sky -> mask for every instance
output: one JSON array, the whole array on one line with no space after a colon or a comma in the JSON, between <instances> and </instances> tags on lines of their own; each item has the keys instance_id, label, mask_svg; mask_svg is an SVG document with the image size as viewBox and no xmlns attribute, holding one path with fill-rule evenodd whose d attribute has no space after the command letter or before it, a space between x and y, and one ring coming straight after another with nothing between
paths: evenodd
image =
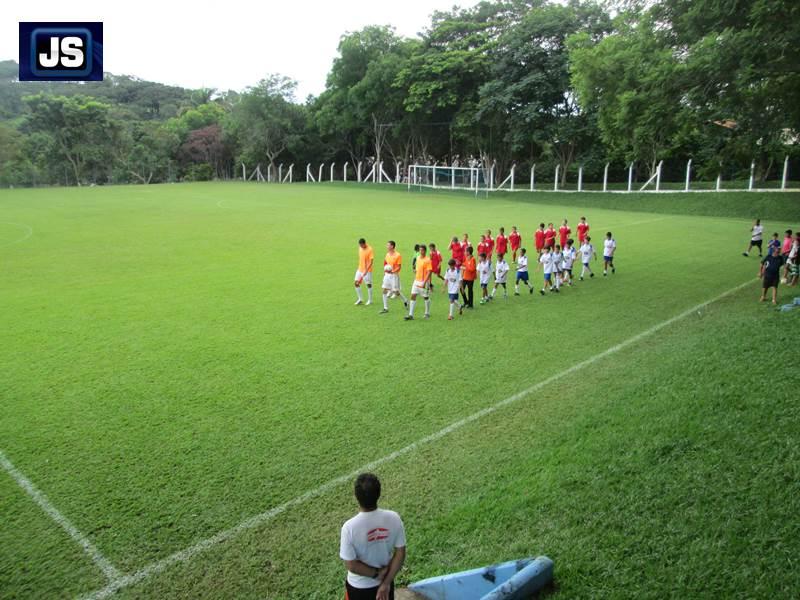
<instances>
[{"instance_id":1,"label":"sky","mask_svg":"<svg viewBox=\"0 0 800 600\"><path fill-rule=\"evenodd\" d=\"M271 73L285 74L298 82L296 97L300 101L310 94L317 95L322 91L342 34L372 24L393 25L399 35L413 36L427 28L434 10L448 10L455 4L464 7L476 4L478 0L406 0L402 2L378 0L342 0L337 2L302 0L254 2L235 0L219 3L141 0L127 2L87 0L72 2L3 0L0 4L0 60L19 60L18 21L102 21L104 25L104 71L190 88L207 87L222 90L241 90Z\"/></svg>"}]
</instances>

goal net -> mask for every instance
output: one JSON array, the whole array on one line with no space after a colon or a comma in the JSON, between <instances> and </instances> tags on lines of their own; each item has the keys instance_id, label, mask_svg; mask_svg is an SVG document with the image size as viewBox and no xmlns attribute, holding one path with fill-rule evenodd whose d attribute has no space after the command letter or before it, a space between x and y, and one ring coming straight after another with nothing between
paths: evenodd
<instances>
[{"instance_id":1,"label":"goal net","mask_svg":"<svg viewBox=\"0 0 800 600\"><path fill-rule=\"evenodd\" d=\"M479 167L457 167L422 165L410 165L408 176L408 189L419 188L466 190L476 192L489 190L488 178L486 170Z\"/></svg>"}]
</instances>

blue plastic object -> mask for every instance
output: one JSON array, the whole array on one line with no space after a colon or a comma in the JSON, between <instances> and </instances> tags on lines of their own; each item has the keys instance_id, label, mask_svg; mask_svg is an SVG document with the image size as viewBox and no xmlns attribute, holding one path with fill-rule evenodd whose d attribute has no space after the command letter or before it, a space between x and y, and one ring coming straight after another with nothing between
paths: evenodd
<instances>
[{"instance_id":1,"label":"blue plastic object","mask_svg":"<svg viewBox=\"0 0 800 600\"><path fill-rule=\"evenodd\" d=\"M790 311L794 309L796 305L794 304L785 304L780 307L780 311L782 312L786 312Z\"/></svg>"},{"instance_id":2,"label":"blue plastic object","mask_svg":"<svg viewBox=\"0 0 800 600\"><path fill-rule=\"evenodd\" d=\"M530 558L502 563L486 567L431 578L410 585L409 589L429 600L519 600L527 598L551 581L553 576L553 561L545 556Z\"/></svg>"},{"instance_id":3,"label":"blue plastic object","mask_svg":"<svg viewBox=\"0 0 800 600\"><path fill-rule=\"evenodd\" d=\"M796 305L800 305L800 296L796 296L798 297L795 297L793 303Z\"/></svg>"}]
</instances>

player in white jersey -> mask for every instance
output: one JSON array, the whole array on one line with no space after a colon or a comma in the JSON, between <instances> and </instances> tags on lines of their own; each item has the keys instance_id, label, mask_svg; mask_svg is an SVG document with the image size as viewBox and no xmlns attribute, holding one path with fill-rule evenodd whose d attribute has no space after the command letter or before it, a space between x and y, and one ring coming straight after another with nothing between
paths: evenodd
<instances>
[{"instance_id":1,"label":"player in white jersey","mask_svg":"<svg viewBox=\"0 0 800 600\"><path fill-rule=\"evenodd\" d=\"M554 250L551 254L551 258L553 265L553 279L552 284L557 292L560 290L561 280L561 275L563 256L562 250L560 245L556 244Z\"/></svg>"},{"instance_id":2,"label":"player in white jersey","mask_svg":"<svg viewBox=\"0 0 800 600\"><path fill-rule=\"evenodd\" d=\"M450 302L449 307L449 313L448 320L453 320L456 304L458 303L458 299L461 282L461 277L460 270L456 266L456 261L451 258L448 262L449 267L446 271L444 277Z\"/></svg>"},{"instance_id":3,"label":"player in white jersey","mask_svg":"<svg viewBox=\"0 0 800 600\"><path fill-rule=\"evenodd\" d=\"M592 257L597 261L597 257L593 246L591 243L591 237L587 235L579 250L582 262L582 268L580 278L582 282L585 274L588 270L590 277L595 277L589 265L589 263Z\"/></svg>"},{"instance_id":4,"label":"player in white jersey","mask_svg":"<svg viewBox=\"0 0 800 600\"><path fill-rule=\"evenodd\" d=\"M497 263L495 269L495 283L490 297L493 298L499 285L502 286L504 291L504 298L508 299L507 286L507 275L510 269L509 265L505 260L503 254L499 254L497 258Z\"/></svg>"},{"instance_id":5,"label":"player in white jersey","mask_svg":"<svg viewBox=\"0 0 800 600\"><path fill-rule=\"evenodd\" d=\"M562 252L563 256L562 265L562 282L572 287L572 268L577 255L577 253L573 245L575 240L568 239L565 247Z\"/></svg>"},{"instance_id":6,"label":"player in white jersey","mask_svg":"<svg viewBox=\"0 0 800 600\"><path fill-rule=\"evenodd\" d=\"M754 224L751 230L751 240L746 251L742 255L746 257L749 256L749 252L754 246L759 248L759 257L762 257L763 229L764 229L760 222L760 219L757 219Z\"/></svg>"},{"instance_id":7,"label":"player in white jersey","mask_svg":"<svg viewBox=\"0 0 800 600\"><path fill-rule=\"evenodd\" d=\"M477 269L482 296L481 297L480 304L486 304L490 299L488 291L488 286L491 275L491 263L487 258L485 253L479 253L479 261L477 265Z\"/></svg>"},{"instance_id":8,"label":"player in white jersey","mask_svg":"<svg viewBox=\"0 0 800 600\"><path fill-rule=\"evenodd\" d=\"M515 287L515 295L520 295L518 288L521 280L528 289L531 295L534 291L529 282L528 259L525 248L521 248L519 258L517 262L516 280Z\"/></svg>"},{"instance_id":9,"label":"player in white jersey","mask_svg":"<svg viewBox=\"0 0 800 600\"><path fill-rule=\"evenodd\" d=\"M607 232L604 242L604 250L603 254L604 258L604 270L603 275L607 276L609 266L613 275L615 272L615 268L613 260L616 247L616 242L611 232Z\"/></svg>"},{"instance_id":10,"label":"player in white jersey","mask_svg":"<svg viewBox=\"0 0 800 600\"><path fill-rule=\"evenodd\" d=\"M539 264L537 267L537 272L540 266L543 270L544 275L543 282L543 287L540 291L541 295L545 295L545 291L548 290L558 292L559 290L553 287L553 282L552 282L554 267L553 258L553 254L550 250L550 248L546 246L543 250L539 260Z\"/></svg>"}]
</instances>

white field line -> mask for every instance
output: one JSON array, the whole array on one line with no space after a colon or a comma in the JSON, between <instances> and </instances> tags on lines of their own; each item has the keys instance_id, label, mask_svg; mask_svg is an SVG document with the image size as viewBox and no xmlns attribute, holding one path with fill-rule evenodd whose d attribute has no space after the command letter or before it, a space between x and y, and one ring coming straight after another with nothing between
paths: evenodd
<instances>
[{"instance_id":1,"label":"white field line","mask_svg":"<svg viewBox=\"0 0 800 600\"><path fill-rule=\"evenodd\" d=\"M22 242L26 240L32 236L33 230L30 226L23 224L11 222L2 222L0 224L7 225L11 225L23 229L26 233L21 238L7 242L1 243L0 247L8 246Z\"/></svg>"},{"instance_id":2,"label":"white field line","mask_svg":"<svg viewBox=\"0 0 800 600\"><path fill-rule=\"evenodd\" d=\"M0 449L0 463L5 470L48 516L66 531L72 539L78 543L104 573L109 580L114 581L120 578L121 574L105 557L62 513L56 509L45 495L35 487L33 483L15 467Z\"/></svg>"},{"instance_id":3,"label":"white field line","mask_svg":"<svg viewBox=\"0 0 800 600\"><path fill-rule=\"evenodd\" d=\"M304 503L323 494L341 484L351 483L358 474L367 471L373 471L378 467L439 439L476 421L526 397L531 394L608 356L616 353L663 329L752 284L756 280L750 280L712 298L690 308L632 337L535 384L493 405L476 412L383 457L362 466L356 470L331 480L297 497L254 516L229 529L222 531L191 546L144 567L137 572L112 581L105 587L84 596L83 600L98 600L109 597L120 589L143 581L175 564L189 561L199 554L219 544L234 538L245 531L262 525L293 507Z\"/></svg>"}]
</instances>

